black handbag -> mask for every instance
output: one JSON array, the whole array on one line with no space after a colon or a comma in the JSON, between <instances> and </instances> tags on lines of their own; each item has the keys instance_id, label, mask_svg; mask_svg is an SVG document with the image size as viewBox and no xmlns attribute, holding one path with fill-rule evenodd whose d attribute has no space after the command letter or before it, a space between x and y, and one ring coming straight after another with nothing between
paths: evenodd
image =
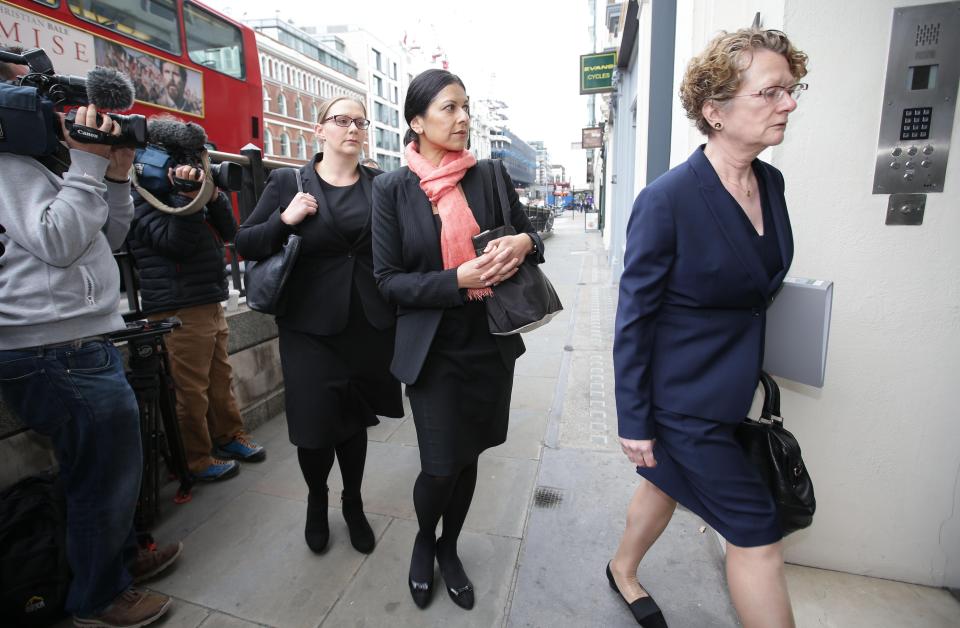
<instances>
[{"instance_id":1,"label":"black handbag","mask_svg":"<svg viewBox=\"0 0 960 628\"><path fill-rule=\"evenodd\" d=\"M493 288L493 295L485 299L490 334L504 336L531 331L549 322L563 307L553 286L537 265L523 261L513 276ZM500 166L494 159L490 163L495 176L504 225L475 236L473 245L479 256L488 242L496 238L517 234L510 219L506 187Z\"/></svg>"},{"instance_id":2,"label":"black handbag","mask_svg":"<svg viewBox=\"0 0 960 628\"><path fill-rule=\"evenodd\" d=\"M244 278L247 305L252 309L265 314L282 315L284 311L283 290L299 255L301 244L301 235L291 234L280 251L261 261L247 260ZM299 192L303 191L299 171L294 168L283 169L292 172Z\"/></svg>"},{"instance_id":3,"label":"black handbag","mask_svg":"<svg viewBox=\"0 0 960 628\"><path fill-rule=\"evenodd\" d=\"M747 418L736 428L735 436L769 488L779 513L780 522L784 536L811 525L816 506L813 485L806 466L802 460L800 447L795 437L783 427L783 419L780 413L780 393L778 385L770 375L762 371L760 381L764 391L764 402L759 420Z\"/></svg>"}]
</instances>

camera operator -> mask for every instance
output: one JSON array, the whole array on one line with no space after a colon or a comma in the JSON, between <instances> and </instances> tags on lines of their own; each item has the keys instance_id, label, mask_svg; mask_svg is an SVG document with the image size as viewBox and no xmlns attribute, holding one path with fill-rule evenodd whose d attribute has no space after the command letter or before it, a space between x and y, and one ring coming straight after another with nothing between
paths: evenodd
<instances>
[{"instance_id":1,"label":"camera operator","mask_svg":"<svg viewBox=\"0 0 960 628\"><path fill-rule=\"evenodd\" d=\"M127 240L139 270L142 310L152 320L176 316L183 324L165 339L176 392L177 414L189 470L197 480L211 482L234 477L240 469L236 461L257 462L264 460L267 452L248 435L231 388L232 371L228 358L228 327L221 302L228 298L227 274L224 261L224 242L233 241L237 228L228 196L214 187L208 201L191 213L179 210L193 204L199 194L209 194L201 186L206 176L203 169L190 164L200 164L206 136L200 126L179 121L171 116L158 116L148 121L151 137L166 142L155 147L169 153L175 165L167 170L167 180L150 184L150 194L135 193L136 214ZM148 186L144 169L138 161L139 185Z\"/></svg>"},{"instance_id":2,"label":"camera operator","mask_svg":"<svg viewBox=\"0 0 960 628\"><path fill-rule=\"evenodd\" d=\"M126 327L118 311L119 278L112 250L123 243L133 212L128 175L134 156L133 149L73 141L64 128L70 163L61 178L32 157L0 152L0 221L7 231L0 238L6 250L0 270L0 393L25 425L52 439L67 500L67 556L73 575L66 604L77 626L142 626L165 614L171 598L131 588L132 582L155 574L174 561L182 548L179 543L151 552L137 552L133 523L143 469L137 400L126 380L120 354L104 335ZM115 135L119 125L107 115L97 126L97 109L93 105L79 108L75 123ZM3 73L16 72L15 68L0 63Z\"/></svg>"}]
</instances>

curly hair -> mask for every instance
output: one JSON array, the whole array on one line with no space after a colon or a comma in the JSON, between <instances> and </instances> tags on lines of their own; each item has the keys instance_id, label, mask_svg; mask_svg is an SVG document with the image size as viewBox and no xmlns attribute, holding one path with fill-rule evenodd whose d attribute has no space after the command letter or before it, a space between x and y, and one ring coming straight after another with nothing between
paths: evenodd
<instances>
[{"instance_id":1,"label":"curly hair","mask_svg":"<svg viewBox=\"0 0 960 628\"><path fill-rule=\"evenodd\" d=\"M782 55L787 61L792 75L796 81L807 74L807 55L794 46L782 31L746 28L730 33L724 31L717 35L700 55L692 58L687 67L679 92L680 99L687 116L702 133L709 136L713 130L702 115L702 107L707 100L725 101L734 95L740 86L742 74L751 64L753 51L763 49Z\"/></svg>"}]
</instances>

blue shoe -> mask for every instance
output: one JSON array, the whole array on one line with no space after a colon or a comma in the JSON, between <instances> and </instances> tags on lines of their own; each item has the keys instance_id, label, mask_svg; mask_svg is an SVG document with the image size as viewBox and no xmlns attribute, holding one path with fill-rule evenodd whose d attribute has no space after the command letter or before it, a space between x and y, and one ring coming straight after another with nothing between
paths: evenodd
<instances>
[{"instance_id":1,"label":"blue shoe","mask_svg":"<svg viewBox=\"0 0 960 628\"><path fill-rule=\"evenodd\" d=\"M239 471L239 464L232 460L221 460L214 458L211 464L203 470L192 475L195 479L202 482L213 482L227 479L236 475Z\"/></svg>"},{"instance_id":2,"label":"blue shoe","mask_svg":"<svg viewBox=\"0 0 960 628\"><path fill-rule=\"evenodd\" d=\"M235 435L231 441L223 445L218 446L215 455L228 459L238 460L245 462L260 462L266 459L266 452L264 448L252 440L248 435L243 433Z\"/></svg>"}]
</instances>

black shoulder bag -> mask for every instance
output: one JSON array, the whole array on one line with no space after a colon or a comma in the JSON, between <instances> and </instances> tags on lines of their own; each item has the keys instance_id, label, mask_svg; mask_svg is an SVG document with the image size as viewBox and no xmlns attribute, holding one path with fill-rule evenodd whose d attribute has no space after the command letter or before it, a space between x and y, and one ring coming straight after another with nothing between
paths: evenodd
<instances>
[{"instance_id":1,"label":"black shoulder bag","mask_svg":"<svg viewBox=\"0 0 960 628\"><path fill-rule=\"evenodd\" d=\"M244 279L247 306L254 310L267 314L282 315L284 310L283 303L283 289L297 260L301 246L301 236L291 233L280 251L261 261L247 261ZM299 171L295 168L285 168L284 171L292 173L295 179L298 192L303 192Z\"/></svg>"},{"instance_id":2,"label":"black shoulder bag","mask_svg":"<svg viewBox=\"0 0 960 628\"><path fill-rule=\"evenodd\" d=\"M811 478L801 456L800 447L795 437L783 427L783 419L780 413L780 393L778 385L770 375L762 371L760 381L764 390L764 401L760 418L756 420L746 418L737 428L735 435L750 460L756 467L770 490L778 510L782 530L785 535L810 526L816 507L816 502Z\"/></svg>"},{"instance_id":3,"label":"black shoulder bag","mask_svg":"<svg viewBox=\"0 0 960 628\"><path fill-rule=\"evenodd\" d=\"M523 261L514 275L493 288L493 296L485 298L490 334L504 336L531 331L547 323L563 308L554 287L537 265ZM476 253L480 255L489 241L502 237L517 234L509 215L510 206L501 169L494 159L490 163L494 173L504 225L475 236L473 240Z\"/></svg>"}]
</instances>

